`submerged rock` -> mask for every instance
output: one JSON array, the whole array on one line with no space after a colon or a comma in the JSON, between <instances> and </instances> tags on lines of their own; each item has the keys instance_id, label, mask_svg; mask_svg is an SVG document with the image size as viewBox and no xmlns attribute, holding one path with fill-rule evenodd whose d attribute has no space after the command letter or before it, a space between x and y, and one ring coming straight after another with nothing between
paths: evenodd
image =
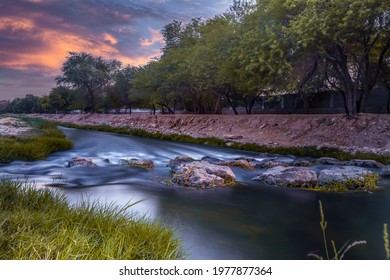
<instances>
[{"instance_id":1,"label":"submerged rock","mask_svg":"<svg viewBox=\"0 0 390 280\"><path fill-rule=\"evenodd\" d=\"M309 161L310 160L300 159L296 159L290 163L291 166L295 166L306 167L313 165L313 162Z\"/></svg>"},{"instance_id":2,"label":"submerged rock","mask_svg":"<svg viewBox=\"0 0 390 280\"><path fill-rule=\"evenodd\" d=\"M152 160L150 160L131 158L133 159L127 160L121 159L119 163L122 166L130 166L139 167L143 168L150 169L154 168L154 164Z\"/></svg>"},{"instance_id":3,"label":"submerged rock","mask_svg":"<svg viewBox=\"0 0 390 280\"><path fill-rule=\"evenodd\" d=\"M363 160L355 159L350 161L349 161L347 165L351 166L355 166L369 168L383 168L384 166L383 164L376 162L378 161L372 160Z\"/></svg>"},{"instance_id":4,"label":"submerged rock","mask_svg":"<svg viewBox=\"0 0 390 280\"><path fill-rule=\"evenodd\" d=\"M346 183L352 181L363 181L366 176L374 174L373 173L363 168L354 166L342 166L329 169L325 169L320 172L318 179L318 184L321 186L325 186L335 182L340 183Z\"/></svg>"},{"instance_id":5,"label":"submerged rock","mask_svg":"<svg viewBox=\"0 0 390 280\"><path fill-rule=\"evenodd\" d=\"M335 158L327 157L324 157L317 159L316 162L317 165L343 165L343 162Z\"/></svg>"},{"instance_id":6,"label":"submerged rock","mask_svg":"<svg viewBox=\"0 0 390 280\"><path fill-rule=\"evenodd\" d=\"M229 166L238 167L249 170L254 170L254 165L247 161L248 160L242 159L234 159L232 160L223 160L216 163L214 163L218 165Z\"/></svg>"},{"instance_id":7,"label":"submerged rock","mask_svg":"<svg viewBox=\"0 0 390 280\"><path fill-rule=\"evenodd\" d=\"M208 156L205 156L201 158L201 161L206 161L213 164L216 164L222 161L220 159Z\"/></svg>"},{"instance_id":8,"label":"submerged rock","mask_svg":"<svg viewBox=\"0 0 390 280\"><path fill-rule=\"evenodd\" d=\"M87 158L76 157L71 159L68 162L68 167L93 167L97 166L92 160Z\"/></svg>"},{"instance_id":9,"label":"submerged rock","mask_svg":"<svg viewBox=\"0 0 390 280\"><path fill-rule=\"evenodd\" d=\"M265 159L259 162L254 162L254 167L257 168L270 168L278 166L285 167L289 166L289 164L276 158L272 158L268 159Z\"/></svg>"},{"instance_id":10,"label":"submerged rock","mask_svg":"<svg viewBox=\"0 0 390 280\"><path fill-rule=\"evenodd\" d=\"M315 171L313 171L306 167L290 167L276 166L266 171L261 175L252 179L254 180L258 180L270 185L274 185L288 187L292 187L311 186L317 184L317 175Z\"/></svg>"},{"instance_id":11,"label":"submerged rock","mask_svg":"<svg viewBox=\"0 0 390 280\"><path fill-rule=\"evenodd\" d=\"M169 167L173 170L174 170L179 166L184 163L187 163L195 161L193 158L186 155L182 155L184 156L178 156L173 159L172 159L168 162L167 167Z\"/></svg>"},{"instance_id":12,"label":"submerged rock","mask_svg":"<svg viewBox=\"0 0 390 280\"><path fill-rule=\"evenodd\" d=\"M191 162L186 162L174 169L174 175L172 181L180 185L185 187L206 189L207 188L212 188L220 186L225 186L234 182L235 182L236 178L233 172L230 167L226 166L215 165L205 161L195 161Z\"/></svg>"},{"instance_id":13,"label":"submerged rock","mask_svg":"<svg viewBox=\"0 0 390 280\"><path fill-rule=\"evenodd\" d=\"M388 166L384 166L381 171L381 176L384 177L390 177L390 165L386 165Z\"/></svg>"}]
</instances>

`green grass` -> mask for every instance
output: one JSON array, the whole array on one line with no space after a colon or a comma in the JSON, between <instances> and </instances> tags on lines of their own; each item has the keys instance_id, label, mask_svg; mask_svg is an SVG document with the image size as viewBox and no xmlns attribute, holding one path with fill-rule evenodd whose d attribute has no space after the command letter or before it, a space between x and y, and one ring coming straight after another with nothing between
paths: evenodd
<instances>
[{"instance_id":1,"label":"green grass","mask_svg":"<svg viewBox=\"0 0 390 280\"><path fill-rule=\"evenodd\" d=\"M214 146L229 147L235 149L251 151L284 155L290 155L302 157L311 157L315 158L326 157L332 157L343 161L355 159L367 160L370 159L385 164L390 164L390 154L381 154L362 152L351 153L337 148L331 147L303 146L305 147L282 147L284 146L273 147L251 143L241 143L220 139L215 137L197 138L187 135L154 133L139 129L120 128L104 125L78 125L70 123L57 123L57 125L87 130L91 130L108 132L135 136L174 141L187 143L200 144Z\"/></svg>"},{"instance_id":2,"label":"green grass","mask_svg":"<svg viewBox=\"0 0 390 280\"><path fill-rule=\"evenodd\" d=\"M109 259L114 260L179 259L183 257L179 240L175 238L171 230L155 221L150 221L143 217L126 214L126 212L131 205L121 208L113 205L105 206L100 205L96 202L92 203L83 202L74 207L70 207L65 196L47 189L39 189L29 184L7 180L0 180L0 259L17 260L30 260L34 259L52 260L56 259L67 260L104 260Z\"/></svg>"},{"instance_id":3,"label":"green grass","mask_svg":"<svg viewBox=\"0 0 390 280\"><path fill-rule=\"evenodd\" d=\"M333 181L328 183L324 186L308 186L310 187L305 186L301 187L304 189L316 191L327 192L349 192L354 191L352 192L371 191L377 191L380 189L377 185L377 182L380 176L376 173L371 173L366 175L360 179L351 179L345 182L341 182Z\"/></svg>"},{"instance_id":4,"label":"green grass","mask_svg":"<svg viewBox=\"0 0 390 280\"><path fill-rule=\"evenodd\" d=\"M73 146L72 142L65 138L65 135L57 128L55 123L40 119L24 118L19 118L33 128L32 132L30 132L22 136L2 137L0 139L0 163L8 163L17 160L31 161L36 160L44 159L51 153L72 148Z\"/></svg>"}]
</instances>

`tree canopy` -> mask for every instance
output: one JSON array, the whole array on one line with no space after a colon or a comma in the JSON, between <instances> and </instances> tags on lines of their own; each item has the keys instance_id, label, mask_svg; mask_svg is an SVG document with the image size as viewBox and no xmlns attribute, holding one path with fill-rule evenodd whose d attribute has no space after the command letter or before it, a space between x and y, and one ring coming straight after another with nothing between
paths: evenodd
<instances>
[{"instance_id":1,"label":"tree canopy","mask_svg":"<svg viewBox=\"0 0 390 280\"><path fill-rule=\"evenodd\" d=\"M96 99L98 94L111 82L113 77L119 69L122 64L116 60L106 60L101 57L97 57L84 52L75 53L77 52L70 52L69 55L63 65L62 70L63 74L56 78L58 85L66 85L78 90L86 93L88 97L92 112L96 112Z\"/></svg>"}]
</instances>

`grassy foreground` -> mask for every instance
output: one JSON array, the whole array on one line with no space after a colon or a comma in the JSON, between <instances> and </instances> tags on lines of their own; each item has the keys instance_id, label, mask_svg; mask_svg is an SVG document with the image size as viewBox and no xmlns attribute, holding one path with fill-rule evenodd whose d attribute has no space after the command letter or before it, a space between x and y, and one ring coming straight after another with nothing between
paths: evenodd
<instances>
[{"instance_id":1,"label":"grassy foreground","mask_svg":"<svg viewBox=\"0 0 390 280\"><path fill-rule=\"evenodd\" d=\"M47 189L37 189L25 183L6 180L0 180L0 259L26 260L37 259L50 260L54 259L71 260L79 259L86 260L102 260L111 259L115 260L176 259L182 258L182 252L180 248L180 243L169 229L157 223L151 222L143 218L128 215L124 212L132 205L123 208L119 208L112 205L108 206L102 206L97 203L82 203L74 207L70 207L65 196Z\"/></svg>"},{"instance_id":2,"label":"grassy foreground","mask_svg":"<svg viewBox=\"0 0 390 280\"><path fill-rule=\"evenodd\" d=\"M65 135L57 128L55 123L41 119L23 118L18 118L34 129L30 132L21 136L0 137L0 163L8 163L15 160L22 160L27 161L40 160L46 158L50 153L58 151L65 150L72 148L73 144L70 140L66 139Z\"/></svg>"},{"instance_id":3,"label":"grassy foreground","mask_svg":"<svg viewBox=\"0 0 390 280\"><path fill-rule=\"evenodd\" d=\"M221 139L214 137L198 138L192 137L188 135L172 134L154 133L139 129L119 128L106 125L78 125L71 123L57 123L57 125L87 130L92 130L110 132L120 134L130 135L164 140L168 140L187 143L202 144L213 146L229 147L229 148L266 153L285 155L290 155L302 157L311 157L316 158L327 157L331 157L346 161L347 160L357 159L368 160L375 160L378 162L385 164L390 164L390 154L381 154L362 152L351 153L337 148L331 147L303 146L305 147L282 147L284 146L273 147L251 143L240 143L228 140Z\"/></svg>"}]
</instances>

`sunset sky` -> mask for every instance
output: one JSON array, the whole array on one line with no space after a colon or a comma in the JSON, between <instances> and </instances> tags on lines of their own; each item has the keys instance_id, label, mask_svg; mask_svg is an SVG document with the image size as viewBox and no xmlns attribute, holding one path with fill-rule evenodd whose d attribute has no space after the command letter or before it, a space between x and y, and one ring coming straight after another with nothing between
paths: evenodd
<instances>
[{"instance_id":1,"label":"sunset sky","mask_svg":"<svg viewBox=\"0 0 390 280\"><path fill-rule=\"evenodd\" d=\"M1 0L0 5L0 100L23 97L27 94L42 95L48 94L55 85L54 77L60 74L60 69L69 51L84 51L107 58L116 58L124 63L136 66L144 64L152 58L160 56L160 50L163 46L163 40L160 31L164 26L174 20L187 21L192 18L197 17L207 18L222 13L227 10L233 0L109 0Z\"/></svg>"}]
</instances>

